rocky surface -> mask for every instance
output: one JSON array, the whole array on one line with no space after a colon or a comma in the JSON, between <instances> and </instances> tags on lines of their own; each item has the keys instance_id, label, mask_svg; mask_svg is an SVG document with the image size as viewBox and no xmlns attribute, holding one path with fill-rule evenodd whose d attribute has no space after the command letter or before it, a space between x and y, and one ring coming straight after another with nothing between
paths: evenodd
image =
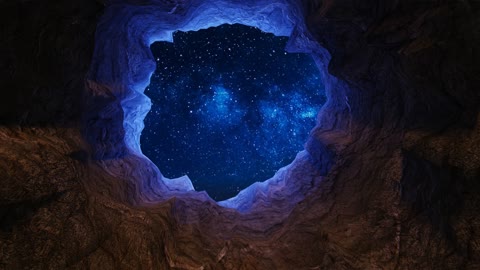
<instances>
[{"instance_id":1,"label":"rocky surface","mask_svg":"<svg viewBox=\"0 0 480 270\"><path fill-rule=\"evenodd\" d=\"M133 1L31 1L0 1L1 43L0 156L0 269L476 269L480 268L480 115L480 40L480 3L473 1L238 1ZM153 66L147 44L156 39L168 39L171 29L197 29L215 23L237 21L254 24L277 34L293 31L287 50L311 53L322 72L329 100L321 111L306 148L289 167L283 169L269 182L254 185L227 208L221 207L205 194L181 188L185 183L170 184L152 163L139 152L138 137L142 128L142 118L149 108L149 101L142 93ZM215 16L215 22L206 21Z\"/></svg>"}]
</instances>

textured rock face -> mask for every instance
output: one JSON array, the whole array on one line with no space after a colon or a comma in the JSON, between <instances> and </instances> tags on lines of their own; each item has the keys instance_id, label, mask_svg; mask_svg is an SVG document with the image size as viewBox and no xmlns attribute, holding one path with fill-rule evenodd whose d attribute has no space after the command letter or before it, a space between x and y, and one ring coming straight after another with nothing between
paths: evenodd
<instances>
[{"instance_id":1,"label":"textured rock face","mask_svg":"<svg viewBox=\"0 0 480 270\"><path fill-rule=\"evenodd\" d=\"M478 269L480 265L480 182L480 82L478 76L480 72L480 5L473 1L428 2L419 1L125 1L68 1L0 3L3 32L0 45L2 58L0 122L0 269L86 269ZM311 52L323 74L329 100L320 113L306 148L290 166L280 171L268 184L257 184L228 205L236 209L220 207L205 194L181 189L187 182L165 180L156 167L139 153L138 137L142 127L141 119L149 108L148 100L142 93L154 65L147 45L155 40L169 39L169 31L176 29L195 29L217 23L238 21L254 24L280 35L292 31L288 51ZM244 12L230 13L240 7Z\"/></svg>"}]
</instances>

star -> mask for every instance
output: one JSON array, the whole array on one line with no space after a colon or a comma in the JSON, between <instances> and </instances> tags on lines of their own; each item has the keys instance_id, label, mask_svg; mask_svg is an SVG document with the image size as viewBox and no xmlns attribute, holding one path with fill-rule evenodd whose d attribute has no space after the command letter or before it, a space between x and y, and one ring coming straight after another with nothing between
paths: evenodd
<instances>
[{"instance_id":1,"label":"star","mask_svg":"<svg viewBox=\"0 0 480 270\"><path fill-rule=\"evenodd\" d=\"M141 137L141 147L144 154L152 160L166 177L175 178L187 173L197 190L206 190L214 200L222 200L235 196L238 192L256 181L263 181L273 176L277 170L293 161L296 154L301 151L310 131L314 127L317 113L326 100L323 84L317 67L309 54L292 54L284 51L288 37L278 37L244 25L234 24L220 26L194 32L174 32L174 43L156 42L150 47L157 63L157 68L145 93L152 101L152 108L145 120L145 128Z\"/></svg>"}]
</instances>

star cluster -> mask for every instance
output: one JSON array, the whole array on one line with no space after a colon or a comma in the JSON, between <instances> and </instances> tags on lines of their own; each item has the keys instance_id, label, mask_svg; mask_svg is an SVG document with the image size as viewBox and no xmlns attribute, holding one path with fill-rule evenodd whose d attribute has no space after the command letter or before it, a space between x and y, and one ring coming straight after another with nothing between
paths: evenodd
<instances>
[{"instance_id":1,"label":"star cluster","mask_svg":"<svg viewBox=\"0 0 480 270\"><path fill-rule=\"evenodd\" d=\"M288 38L265 33L255 28L237 24L221 26L193 32L174 32L174 43L156 42L150 47L157 62L157 68L145 93L151 98L153 105L145 120L145 127L141 139L142 151L157 165L164 176L173 178L188 174L197 190L206 190L213 199L222 200L235 196L238 192L254 182L267 180L280 168L289 164L303 147L309 132L315 124L316 114L325 101L323 88L318 69L309 55L286 53L284 49Z\"/></svg>"}]
</instances>

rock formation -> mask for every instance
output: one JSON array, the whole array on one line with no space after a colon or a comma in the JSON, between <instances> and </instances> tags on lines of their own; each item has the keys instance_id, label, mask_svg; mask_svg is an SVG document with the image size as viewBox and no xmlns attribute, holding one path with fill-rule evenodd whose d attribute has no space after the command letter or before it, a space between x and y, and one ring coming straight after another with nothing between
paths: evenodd
<instances>
[{"instance_id":1,"label":"rock formation","mask_svg":"<svg viewBox=\"0 0 480 270\"><path fill-rule=\"evenodd\" d=\"M480 65L480 3L473 1L445 1L261 0L122 0L22 1L0 1L1 32L0 161L0 269L480 269ZM150 103L143 91L155 66L149 47L155 40L169 40L174 30L195 30L223 23L244 23L280 35L290 35L287 50L311 53L323 75L329 102L319 112L317 125L296 160L268 181L255 184L231 200L217 204L204 193L192 191L188 177L169 181L140 151L139 138Z\"/></svg>"}]
</instances>

